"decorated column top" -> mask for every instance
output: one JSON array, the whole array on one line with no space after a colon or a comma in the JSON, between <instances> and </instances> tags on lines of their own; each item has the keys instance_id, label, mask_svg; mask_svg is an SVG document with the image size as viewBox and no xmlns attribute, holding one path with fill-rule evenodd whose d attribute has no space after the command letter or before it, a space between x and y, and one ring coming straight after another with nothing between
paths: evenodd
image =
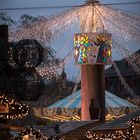
<instances>
[{"instance_id":1,"label":"decorated column top","mask_svg":"<svg viewBox=\"0 0 140 140\"><path fill-rule=\"evenodd\" d=\"M112 41L111 34L105 33L86 33L80 34L82 33L78 33L74 35L74 55L76 63L81 64L103 64L108 65L106 64L111 64L111 59L112 53L111 49L112 45Z\"/></svg>"}]
</instances>

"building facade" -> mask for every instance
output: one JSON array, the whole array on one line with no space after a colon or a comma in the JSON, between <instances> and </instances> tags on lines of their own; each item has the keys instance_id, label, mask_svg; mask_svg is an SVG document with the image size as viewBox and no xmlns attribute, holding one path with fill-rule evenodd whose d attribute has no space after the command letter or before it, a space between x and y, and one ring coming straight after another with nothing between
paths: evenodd
<instances>
[{"instance_id":1,"label":"building facade","mask_svg":"<svg viewBox=\"0 0 140 140\"><path fill-rule=\"evenodd\" d=\"M129 65L125 58L119 61L115 61L116 64L121 74L128 85L134 92L135 94L140 96L140 73L136 72L133 68L132 65ZM128 90L125 88L116 72L115 67L113 67L113 64L111 67L105 70L105 84L106 90L107 90L123 98L126 98L131 97L131 96ZM134 54L132 55L140 54L140 50L138 51Z\"/></svg>"}]
</instances>

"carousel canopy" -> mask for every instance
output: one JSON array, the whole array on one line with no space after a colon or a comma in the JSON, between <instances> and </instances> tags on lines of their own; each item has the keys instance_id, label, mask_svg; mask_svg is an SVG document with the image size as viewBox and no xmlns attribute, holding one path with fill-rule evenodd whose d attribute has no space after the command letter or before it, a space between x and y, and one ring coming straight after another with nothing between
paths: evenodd
<instances>
[{"instance_id":1,"label":"carousel canopy","mask_svg":"<svg viewBox=\"0 0 140 140\"><path fill-rule=\"evenodd\" d=\"M43 107L35 108L32 110L34 111L34 115L40 118L43 118L48 119L54 121L67 121L76 120L80 120L81 112L81 92L80 90L70 95L47 107ZM105 91L105 95L106 113L106 120L110 120L113 116L117 117L122 116L131 112L135 112L138 108L137 106L132 104L127 101L126 101L115 95L107 91Z\"/></svg>"},{"instance_id":2,"label":"carousel canopy","mask_svg":"<svg viewBox=\"0 0 140 140\"><path fill-rule=\"evenodd\" d=\"M70 95L63 99L62 99L55 103L49 106L48 105L48 109L59 108L81 108L81 90L78 91ZM137 108L137 106L115 95L107 91L105 91L105 100L106 108L112 107L113 108L127 107L132 108Z\"/></svg>"}]
</instances>

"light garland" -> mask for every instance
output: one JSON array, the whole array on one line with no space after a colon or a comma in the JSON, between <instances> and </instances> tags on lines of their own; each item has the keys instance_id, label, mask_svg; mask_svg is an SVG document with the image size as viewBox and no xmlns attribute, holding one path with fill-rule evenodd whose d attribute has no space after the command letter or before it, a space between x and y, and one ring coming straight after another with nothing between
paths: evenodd
<instances>
[{"instance_id":1,"label":"light garland","mask_svg":"<svg viewBox=\"0 0 140 140\"><path fill-rule=\"evenodd\" d=\"M137 15L137 17L139 20L133 20L135 19L125 14L125 12L105 6L99 6L97 9L100 14L101 14L103 19L107 24L110 23L111 23L111 26L107 26L107 29L111 29L112 31L111 27L112 28L112 26L115 31L116 29L119 34L118 33L118 38L121 34L124 35L125 35L123 39L125 38L128 39L134 40L138 43L140 43L140 36L139 29L140 25L139 25L138 21L140 21L140 16L138 17ZM133 14L131 15L135 17L135 14Z\"/></svg>"},{"instance_id":2,"label":"light garland","mask_svg":"<svg viewBox=\"0 0 140 140\"><path fill-rule=\"evenodd\" d=\"M88 139L95 140L95 139L98 140L103 140L108 139L112 140L120 138L118 139L123 140L134 140L136 137L135 130L135 126L138 124L140 124L140 116L138 116L138 117L130 119L127 123L128 124L128 128L127 128L126 132L120 131L119 130L114 132L115 133L110 133L106 134L106 132L102 133L103 134L99 134L89 131L87 131L85 135Z\"/></svg>"},{"instance_id":3,"label":"light garland","mask_svg":"<svg viewBox=\"0 0 140 140\"><path fill-rule=\"evenodd\" d=\"M130 64L137 73L140 74L140 54L134 54L129 57L127 58L126 59L128 63L129 64Z\"/></svg>"},{"instance_id":4,"label":"light garland","mask_svg":"<svg viewBox=\"0 0 140 140\"><path fill-rule=\"evenodd\" d=\"M16 135L13 139L12 137L11 140L21 140L24 136L28 135L35 136L35 139L40 140L45 140L45 138L43 136L40 132L41 131L38 131L35 129L31 127L29 128L28 128L24 130L23 130L20 132L19 133L17 137Z\"/></svg>"},{"instance_id":5,"label":"light garland","mask_svg":"<svg viewBox=\"0 0 140 140\"><path fill-rule=\"evenodd\" d=\"M133 14L131 14L114 9L108 8L104 6L102 7L103 6L96 8L97 12L97 15L101 15L100 16L103 22L103 26L107 31L112 33L113 39L113 47L117 49L122 55L124 57L126 57L126 59L128 62L133 68L136 72L140 73L140 67L139 63L140 61L140 57L137 53L137 55L133 55L132 56L133 52L127 49L127 46L129 46L131 41L133 40L137 40L132 42L135 45L140 44L140 40L139 36L140 36L139 32L139 28L140 26L138 22L139 20L140 22L140 16ZM131 55L131 58L129 58L127 57ZM132 21L134 22L130 22L130 20ZM124 21L125 19L125 22L121 22ZM132 19L135 18L134 20ZM119 41L119 46L118 44ZM135 17L136 15L136 19ZM126 30L127 28L127 32ZM120 45L121 43L121 47ZM119 19L116 19L117 18ZM124 24L125 23L127 24ZM133 25L130 25L131 24Z\"/></svg>"},{"instance_id":6,"label":"light garland","mask_svg":"<svg viewBox=\"0 0 140 140\"><path fill-rule=\"evenodd\" d=\"M71 40L69 39L72 39L71 34L70 32L65 42L64 41L64 45L60 47L60 48L53 58L54 59L51 59L48 63L47 59L49 58L45 57L44 60L41 64L37 69L37 70L42 77L48 79L48 80L52 80L55 79L55 80L59 79L59 75L62 71L63 69L66 65L67 64L71 62L73 56L73 52L71 49L65 58L61 60L58 59L57 56L59 52L62 52L66 50L65 46L66 47L68 47L67 44L69 44ZM45 56L45 54L43 55Z\"/></svg>"},{"instance_id":7,"label":"light garland","mask_svg":"<svg viewBox=\"0 0 140 140\"><path fill-rule=\"evenodd\" d=\"M119 44L114 40L116 39L113 39L113 43L114 49L115 47L118 51L125 59L128 63L129 64L130 64L135 71L139 74L140 74L140 55L138 54L133 54L135 53L127 49L127 47L125 47L125 48L120 46L120 44Z\"/></svg>"},{"instance_id":8,"label":"light garland","mask_svg":"<svg viewBox=\"0 0 140 140\"><path fill-rule=\"evenodd\" d=\"M29 107L27 105L23 104L22 104L18 102L13 99L11 99L3 94L1 94L0 97L0 110L1 108L0 113L0 118L5 119L17 119L22 118L28 115L29 109Z\"/></svg>"},{"instance_id":9,"label":"light garland","mask_svg":"<svg viewBox=\"0 0 140 140\"><path fill-rule=\"evenodd\" d=\"M114 34L117 34L118 40L122 40L121 36L123 36L123 42L125 37L126 40L135 39L139 44L140 42L140 37L139 39L140 34L139 30L140 24L139 26L140 17L139 15L127 13L128 12L123 12L117 9L111 8L106 6L98 5L94 6L95 8L95 14L93 15L91 14L92 8L93 10L92 5L86 5L78 8L74 8L66 11L61 14L56 15L51 17L50 18L37 21L36 23L29 28L21 28L16 31L11 31L10 34L10 41L18 41L22 39L27 39L27 38L31 39L35 39L41 43L44 44L49 44L58 36L59 36L72 26L74 24L78 22L78 18L80 21L81 27L84 27L84 30L81 31L85 32L90 31L91 26L92 22L93 16L95 17L96 25L96 27L102 27L103 22L105 24L104 25L107 30L111 30L110 32Z\"/></svg>"},{"instance_id":10,"label":"light garland","mask_svg":"<svg viewBox=\"0 0 140 140\"><path fill-rule=\"evenodd\" d=\"M127 37L123 36L126 35L122 33L124 27L123 23L122 23L119 21L122 21L119 19L116 20L121 23L120 24L118 23L117 23L119 26L122 25L121 33L120 34L118 28L112 28L113 25L111 25L115 22L114 15L117 14L118 14L116 9L116 11L113 11L113 9L111 13L111 10L108 15L110 15L110 17L108 16L103 15L104 13L105 15L107 11L102 11L102 10L105 10L105 7L100 7L100 9L95 8L100 16L102 16L102 18L104 23L103 27L104 26L108 32L112 32L113 38L113 47L119 51L119 53L121 53L123 57L125 57L126 60L139 75L140 71L140 55L138 54L133 54L133 52L128 50L126 46L127 43L125 43L129 41L127 40L133 37ZM128 85L125 81L115 64L114 65L116 66L114 66L118 76L119 76L119 77L121 81L121 82L128 91L132 96L136 96L133 91ZM119 17L120 18L122 19L123 13L122 11L122 14L118 15ZM111 18L112 19L111 22L107 20ZM121 41L121 46L117 43ZM133 29L133 26L130 27L128 24L128 27ZM139 18L137 17L140 21L140 16ZM126 47L124 48L123 46L122 48L122 45ZM107 8L108 9L110 10L111 9ZM136 23L138 23L137 20ZM129 32L130 34L132 33L130 32ZM100 12L99 10L100 10L101 10ZM125 41L124 39L125 37ZM138 28L138 25L137 26Z\"/></svg>"},{"instance_id":11,"label":"light garland","mask_svg":"<svg viewBox=\"0 0 140 140\"><path fill-rule=\"evenodd\" d=\"M139 20L140 22L140 15L139 14L123 11L119 9L114 8L109 6L104 6L104 7L108 12L109 10L109 12L113 17L112 13L113 15L113 13L117 15L116 16L115 18L117 18L123 20L123 24L122 22L123 25L125 23L124 27L125 25L130 26L134 29L136 30L137 27L140 27ZM128 21L130 22L127 22Z\"/></svg>"},{"instance_id":12,"label":"light garland","mask_svg":"<svg viewBox=\"0 0 140 140\"><path fill-rule=\"evenodd\" d=\"M96 5L93 7L92 3L91 5L87 5L81 9L79 16L80 24L80 29L81 33L89 33L93 32L92 33L96 31L93 31L93 27L97 30L98 28L102 28L103 26L103 21L102 23L103 18L101 19L99 14L97 12L96 8L100 7L98 6L100 5ZM100 33L102 33L101 31Z\"/></svg>"},{"instance_id":13,"label":"light garland","mask_svg":"<svg viewBox=\"0 0 140 140\"><path fill-rule=\"evenodd\" d=\"M19 29L15 31L11 31L9 35L9 39L12 43L12 41L16 41L16 42L22 39L34 39L38 41L43 45L50 45L51 42L58 36L59 36L65 31L73 25L77 20L78 15L80 7L79 8L71 9L61 14L56 15L49 18L37 21L36 22L35 24L30 27L26 28L19 28Z\"/></svg>"},{"instance_id":14,"label":"light garland","mask_svg":"<svg viewBox=\"0 0 140 140\"><path fill-rule=\"evenodd\" d=\"M71 49L65 58L63 59L62 60L57 58L58 53L61 52L65 51L68 43L70 43L70 33L64 44L52 58L48 60L48 58L46 56L48 55L44 54L44 59L40 66L36 68L36 69L40 75L44 78L48 80L52 80L55 79L55 80L59 79L59 76L62 71L66 65L67 64L71 62L73 56L73 52Z\"/></svg>"},{"instance_id":15,"label":"light garland","mask_svg":"<svg viewBox=\"0 0 140 140\"><path fill-rule=\"evenodd\" d=\"M30 136L34 137L34 140L64 140L62 137L60 138L52 136L45 138L45 136L43 136L43 134L39 131L41 130L36 130L35 128L31 127L30 128L26 128L26 129L19 132L18 135L10 139L11 140L20 140L26 136Z\"/></svg>"},{"instance_id":16,"label":"light garland","mask_svg":"<svg viewBox=\"0 0 140 140\"><path fill-rule=\"evenodd\" d=\"M139 26L140 16L135 14L131 14L126 12L123 12L117 9L112 8L105 6L98 5L94 6L95 7L95 11L94 15L92 14L93 6L91 5L84 5L84 6L66 11L61 14L56 15L51 17L50 18L37 21L36 23L29 28L21 28L16 31L14 31L10 32L10 40L13 41L18 41L18 40L27 38L31 39L35 39L39 41L41 43L50 45L50 43L63 33L73 25L79 21L77 20L80 20L81 30L83 32L89 32L92 26L93 15L96 22L96 29L99 28L103 28L112 33L113 36L117 42L121 42L123 46L127 41L127 45L129 40L135 39L139 44L139 37L140 33L139 30ZM37 68L37 69L41 76L51 75L48 79L52 79L57 76L58 76L59 70L57 69L63 69L63 62L57 65L53 65L49 68L44 66L41 68ZM132 64L135 69L138 69L137 63L135 67L132 61L132 60L133 59L129 60L129 64ZM139 57L135 57L136 61Z\"/></svg>"},{"instance_id":17,"label":"light garland","mask_svg":"<svg viewBox=\"0 0 140 140\"><path fill-rule=\"evenodd\" d=\"M14 56L15 49L16 45L16 43L9 43L9 44L8 57L9 55L8 63L11 67L15 68L19 68L15 61L13 60Z\"/></svg>"},{"instance_id":18,"label":"light garland","mask_svg":"<svg viewBox=\"0 0 140 140\"><path fill-rule=\"evenodd\" d=\"M57 64L52 63L54 62L50 63L50 67L46 67L48 66L42 68L38 67L36 69L41 76L41 77L48 78L50 80L54 78L57 78L59 74L59 72L61 72L66 64L67 62L68 64L71 60L73 55L73 53L71 50L66 57L60 62Z\"/></svg>"}]
</instances>

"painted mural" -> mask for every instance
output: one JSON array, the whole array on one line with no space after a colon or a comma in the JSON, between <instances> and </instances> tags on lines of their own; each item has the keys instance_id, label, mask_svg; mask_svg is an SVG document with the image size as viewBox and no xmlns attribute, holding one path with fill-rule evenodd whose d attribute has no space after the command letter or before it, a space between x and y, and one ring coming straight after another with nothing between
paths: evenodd
<instances>
[{"instance_id":1,"label":"painted mural","mask_svg":"<svg viewBox=\"0 0 140 140\"><path fill-rule=\"evenodd\" d=\"M84 34L79 33L74 35L74 55L76 62L76 63L81 64L111 64L111 59L112 53L111 49L112 45L112 41L111 34L103 33L82 33Z\"/></svg>"}]
</instances>

